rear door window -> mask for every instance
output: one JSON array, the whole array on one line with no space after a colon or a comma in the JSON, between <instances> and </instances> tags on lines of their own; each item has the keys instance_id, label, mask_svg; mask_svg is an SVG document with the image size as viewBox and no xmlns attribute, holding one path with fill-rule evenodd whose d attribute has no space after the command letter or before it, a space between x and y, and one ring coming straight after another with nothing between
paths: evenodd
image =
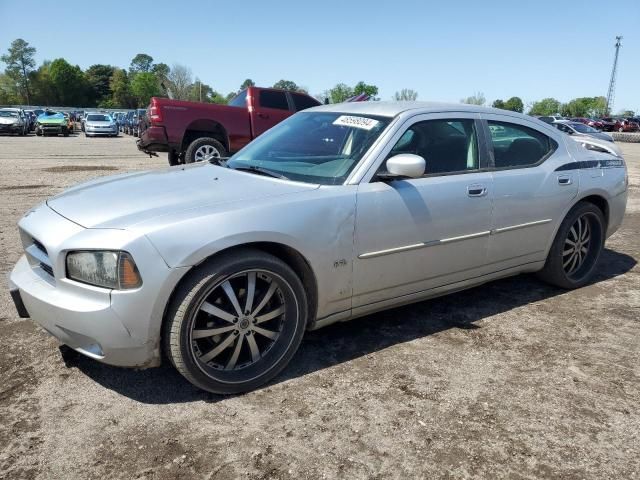
<instances>
[{"instance_id":1,"label":"rear door window","mask_svg":"<svg viewBox=\"0 0 640 480\"><path fill-rule=\"evenodd\" d=\"M260 106L264 108L268 108L284 110L288 110L289 108L285 91L261 90L259 94L259 102Z\"/></svg>"},{"instance_id":2,"label":"rear door window","mask_svg":"<svg viewBox=\"0 0 640 480\"><path fill-rule=\"evenodd\" d=\"M552 154L558 146L556 142L546 135L534 129L521 125L506 122L488 121L494 155L494 164L496 168L514 168L534 166L542 162Z\"/></svg>"}]
</instances>

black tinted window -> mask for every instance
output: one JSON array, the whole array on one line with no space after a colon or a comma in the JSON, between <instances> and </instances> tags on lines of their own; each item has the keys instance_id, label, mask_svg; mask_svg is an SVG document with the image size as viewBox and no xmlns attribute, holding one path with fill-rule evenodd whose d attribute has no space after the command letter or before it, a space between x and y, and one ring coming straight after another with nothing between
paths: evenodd
<instances>
[{"instance_id":1,"label":"black tinted window","mask_svg":"<svg viewBox=\"0 0 640 480\"><path fill-rule=\"evenodd\" d=\"M283 91L279 91L261 90L259 96L259 102L261 107L277 109L288 110L288 105L285 92Z\"/></svg>"},{"instance_id":2,"label":"black tinted window","mask_svg":"<svg viewBox=\"0 0 640 480\"><path fill-rule=\"evenodd\" d=\"M245 90L241 92L228 103L229 106L240 107L246 107L246 103L247 91Z\"/></svg>"},{"instance_id":3,"label":"black tinted window","mask_svg":"<svg viewBox=\"0 0 640 480\"><path fill-rule=\"evenodd\" d=\"M477 136L474 119L444 119L419 122L411 126L401 137L391 151L389 157L402 153L409 153L418 155L424 158L426 163L425 174L439 174L477 170L479 164Z\"/></svg>"},{"instance_id":4,"label":"black tinted window","mask_svg":"<svg viewBox=\"0 0 640 480\"><path fill-rule=\"evenodd\" d=\"M305 109L320 105L320 103L314 99L308 96L294 93L291 93L296 111L304 110Z\"/></svg>"},{"instance_id":5,"label":"black tinted window","mask_svg":"<svg viewBox=\"0 0 640 480\"><path fill-rule=\"evenodd\" d=\"M520 125L504 122L488 121L494 153L495 168L516 167L523 167L535 165L541 161L557 148L556 142L542 133L530 128Z\"/></svg>"}]
</instances>

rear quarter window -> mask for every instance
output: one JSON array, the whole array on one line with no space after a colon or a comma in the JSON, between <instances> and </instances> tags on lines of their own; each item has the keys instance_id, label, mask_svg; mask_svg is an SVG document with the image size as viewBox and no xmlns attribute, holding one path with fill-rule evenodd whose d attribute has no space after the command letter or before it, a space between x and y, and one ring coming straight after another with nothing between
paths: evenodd
<instances>
[{"instance_id":1,"label":"rear quarter window","mask_svg":"<svg viewBox=\"0 0 640 480\"><path fill-rule=\"evenodd\" d=\"M494 168L518 168L534 166L542 162L547 158L557 149L558 145L552 138L534 129L525 126L507 122L489 121L488 123L494 155Z\"/></svg>"}]
</instances>

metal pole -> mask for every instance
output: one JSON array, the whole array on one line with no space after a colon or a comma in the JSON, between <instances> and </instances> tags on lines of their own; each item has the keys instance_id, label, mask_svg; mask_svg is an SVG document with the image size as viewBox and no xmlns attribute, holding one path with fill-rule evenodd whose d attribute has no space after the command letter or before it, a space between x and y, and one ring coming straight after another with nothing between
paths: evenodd
<instances>
[{"instance_id":1,"label":"metal pole","mask_svg":"<svg viewBox=\"0 0 640 480\"><path fill-rule=\"evenodd\" d=\"M619 54L619 50L621 45L622 36L616 36L615 53L613 66L610 81L609 87L607 95L606 108L606 112L608 116L611 114L611 110L613 106L615 87L617 72L617 66Z\"/></svg>"}]
</instances>

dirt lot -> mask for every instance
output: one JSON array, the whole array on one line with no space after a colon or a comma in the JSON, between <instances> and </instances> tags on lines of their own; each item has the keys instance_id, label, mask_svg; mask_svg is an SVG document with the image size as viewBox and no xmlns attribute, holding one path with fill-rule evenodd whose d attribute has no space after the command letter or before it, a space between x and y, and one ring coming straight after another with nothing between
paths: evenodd
<instances>
[{"instance_id":1,"label":"dirt lot","mask_svg":"<svg viewBox=\"0 0 640 480\"><path fill-rule=\"evenodd\" d=\"M578 291L567 292L546 286L530 275L509 279L446 297L382 313L308 334L291 366L272 385L244 396L220 397L199 392L167 366L141 372L110 367L82 357L63 362L55 340L28 320L18 319L4 282L0 296L0 478L137 478L160 479L187 478L227 479L238 478L505 478L640 479L640 247L640 144L622 144L631 173L631 195L624 226L608 243L596 282ZM133 139L40 138L0 138L0 240L4 247L0 256L0 271L6 275L22 253L15 224L27 209L70 185L94 176L134 170L164 168L167 159L150 159L136 151Z\"/></svg>"}]
</instances>

